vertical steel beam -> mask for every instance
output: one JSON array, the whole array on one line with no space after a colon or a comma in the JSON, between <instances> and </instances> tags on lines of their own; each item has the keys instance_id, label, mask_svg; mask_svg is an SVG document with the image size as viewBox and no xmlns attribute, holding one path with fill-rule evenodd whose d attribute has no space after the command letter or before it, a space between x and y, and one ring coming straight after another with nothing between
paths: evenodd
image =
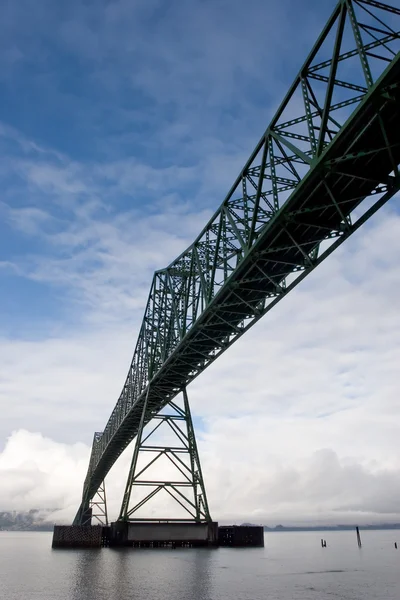
<instances>
[{"instance_id":1,"label":"vertical steel beam","mask_svg":"<svg viewBox=\"0 0 400 600\"><path fill-rule=\"evenodd\" d=\"M193 486L194 495L196 506L196 520L201 521L201 504L202 504L206 518L209 522L211 520L203 477L194 429L191 414L186 387L183 390L184 405L189 445L189 449L192 473L194 485ZM197 491L197 487L200 487L200 496Z\"/></svg>"},{"instance_id":2,"label":"vertical steel beam","mask_svg":"<svg viewBox=\"0 0 400 600\"><path fill-rule=\"evenodd\" d=\"M347 6L344 2L341 6L338 23L334 48L327 87L320 128L320 132L316 152L318 156L323 152L326 132L329 115L332 99L337 70L338 60L340 53L341 46L346 18Z\"/></svg>"},{"instance_id":3,"label":"vertical steel beam","mask_svg":"<svg viewBox=\"0 0 400 600\"><path fill-rule=\"evenodd\" d=\"M137 462L141 444L147 409L150 387L149 385L145 401L143 405L141 417L138 432L135 443L133 455L122 503L119 519L123 520L127 519L128 508L132 491L132 485L137 466Z\"/></svg>"},{"instance_id":4,"label":"vertical steel beam","mask_svg":"<svg viewBox=\"0 0 400 600\"><path fill-rule=\"evenodd\" d=\"M83 520L82 525L88 525L93 524L93 520L96 520L98 524L104 526L108 526L108 517L106 495L105 484L104 480L99 487L95 495L91 500L89 504L89 511L87 511L88 518Z\"/></svg>"}]
</instances>

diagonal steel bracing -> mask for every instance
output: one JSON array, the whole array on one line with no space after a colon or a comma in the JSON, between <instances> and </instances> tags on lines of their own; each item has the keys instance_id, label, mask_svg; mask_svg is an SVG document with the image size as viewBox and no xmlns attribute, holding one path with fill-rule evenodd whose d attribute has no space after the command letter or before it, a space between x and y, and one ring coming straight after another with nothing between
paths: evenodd
<instances>
[{"instance_id":1,"label":"diagonal steel bracing","mask_svg":"<svg viewBox=\"0 0 400 600\"><path fill-rule=\"evenodd\" d=\"M108 526L108 517L106 497L105 482L103 481L100 485L96 493L90 501L89 505L89 509L86 515L82 519L82 525L97 525Z\"/></svg>"},{"instance_id":2,"label":"diagonal steel bracing","mask_svg":"<svg viewBox=\"0 0 400 600\"><path fill-rule=\"evenodd\" d=\"M149 394L145 399L134 449L131 465L123 498L119 519L125 521L180 521L211 522L200 462L186 389L183 389L183 401L180 406L176 401L169 401L166 406L167 412L162 412L154 416L148 433L144 434ZM184 515L177 519L173 515L152 517L149 512L143 514L138 511L147 507L153 497L164 494L171 496L174 506L179 505ZM154 466L159 467L157 477L152 470ZM164 425L164 436L157 440ZM169 429L169 439L165 437L165 429ZM144 460L140 466L139 462L140 455ZM168 466L172 467L168 472Z\"/></svg>"},{"instance_id":3,"label":"diagonal steel bracing","mask_svg":"<svg viewBox=\"0 0 400 600\"><path fill-rule=\"evenodd\" d=\"M133 358L124 387L104 431L94 444L81 505L75 520L79 524L90 500L113 463L137 434L144 405L147 397L146 423L250 327L278 302L399 190L400 132L400 9L374 0L340 0L268 127L220 207L192 245L167 267L155 273Z\"/></svg>"}]
</instances>

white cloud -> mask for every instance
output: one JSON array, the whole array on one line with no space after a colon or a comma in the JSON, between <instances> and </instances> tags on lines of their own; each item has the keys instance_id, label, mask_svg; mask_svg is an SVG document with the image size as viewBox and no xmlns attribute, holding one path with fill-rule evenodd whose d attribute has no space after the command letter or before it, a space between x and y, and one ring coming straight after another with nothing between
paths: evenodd
<instances>
[{"instance_id":1,"label":"white cloud","mask_svg":"<svg viewBox=\"0 0 400 600\"><path fill-rule=\"evenodd\" d=\"M400 322L398 311L400 268L398 264L400 219L396 199L340 249L192 384L189 391L195 418L202 419L199 438L212 514L221 520L294 520L359 521L400 519L391 499L397 492L399 417L397 378L399 360ZM51 259L46 251L17 260L14 266L23 276L67 292L70 311L79 306L79 325L64 326L31 340L2 338L0 348L3 370L0 380L3 438L14 430L1 458L8 482L0 499L3 506L56 506L64 509L56 518L71 519L79 501L92 432L103 428L117 398L129 364L153 270L165 265L193 239L207 219L207 211L190 212L180 201L160 202L154 215L127 210L103 216L104 202L98 200L99 177L94 166L84 178L82 170L57 157L69 174L70 218L51 209L22 208L10 210L11 223L26 235L41 238L52 248ZM38 192L45 193L49 185L52 193L64 199L65 177L52 168L53 159L46 158L46 180L32 175L35 166L20 172ZM118 508L129 460L126 456L110 473L108 489L114 516ZM61 463L47 462L42 447L54 447ZM107 175L113 183L122 176L121 165L110 165ZM74 444L84 441L83 453L77 457ZM160 190L166 173L154 171L154 177L160 176ZM21 428L42 433L20 432Z\"/></svg>"},{"instance_id":2,"label":"white cloud","mask_svg":"<svg viewBox=\"0 0 400 600\"><path fill-rule=\"evenodd\" d=\"M10 436L4 449L0 456L0 470L2 485L0 504L3 510L28 510L33 507L42 508L69 508L76 503L78 486L77 481L85 475L89 453L88 448L83 444L65 445L44 437L38 433L31 433L25 430L19 430Z\"/></svg>"},{"instance_id":3,"label":"white cloud","mask_svg":"<svg viewBox=\"0 0 400 600\"><path fill-rule=\"evenodd\" d=\"M339 456L333 450L326 448L289 456L294 447L291 443L286 458L278 457L262 442L261 428L252 426L252 435L248 443L238 443L243 437L243 426L249 425L244 421L240 424L220 423L221 429L210 434L200 444L209 502L213 518L225 522L239 522L246 520L274 525L282 521L287 524L326 523L378 523L399 521L399 512L396 499L400 491L400 463L390 468L359 462L351 457ZM0 475L4 483L0 492L0 510L53 509L47 518L59 523L72 521L80 501L82 481L85 475L90 447L80 443L68 445L44 437L40 434L19 430L10 436L0 458ZM107 478L106 483L109 517L114 520L118 514L131 453L128 449L121 457ZM180 516L167 511L175 506L160 494L150 506L146 516ZM156 479L165 477L165 463L152 471ZM282 426L281 431L289 438L295 429ZM308 422L308 431L313 430Z\"/></svg>"}]
</instances>

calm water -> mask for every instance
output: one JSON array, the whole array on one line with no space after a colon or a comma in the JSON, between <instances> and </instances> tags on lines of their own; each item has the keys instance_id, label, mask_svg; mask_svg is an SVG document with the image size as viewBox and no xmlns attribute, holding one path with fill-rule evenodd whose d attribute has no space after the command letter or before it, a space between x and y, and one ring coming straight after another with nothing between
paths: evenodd
<instances>
[{"instance_id":1,"label":"calm water","mask_svg":"<svg viewBox=\"0 0 400 600\"><path fill-rule=\"evenodd\" d=\"M0 532L0 598L10 600L219 600L336 600L400 600L400 550L394 550L394 540L400 545L400 531L362 532L363 548L359 551L354 532L298 533L275 533L266 535L266 547L262 549L149 549L51 550L51 534ZM320 547L321 536L327 539L328 546L325 550Z\"/></svg>"}]
</instances>

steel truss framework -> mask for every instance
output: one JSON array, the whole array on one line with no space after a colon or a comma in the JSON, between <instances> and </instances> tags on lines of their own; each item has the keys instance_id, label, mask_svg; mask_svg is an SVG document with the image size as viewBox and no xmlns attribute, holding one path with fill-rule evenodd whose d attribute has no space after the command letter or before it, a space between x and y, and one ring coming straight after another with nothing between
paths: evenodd
<instances>
[{"instance_id":1,"label":"steel truss framework","mask_svg":"<svg viewBox=\"0 0 400 600\"><path fill-rule=\"evenodd\" d=\"M108 518L106 497L105 484L104 480L100 485L95 495L90 501L89 506L89 510L86 515L82 520L82 525L89 525L98 524L104 526L108 526Z\"/></svg>"},{"instance_id":2,"label":"steel truss framework","mask_svg":"<svg viewBox=\"0 0 400 600\"><path fill-rule=\"evenodd\" d=\"M102 525L107 526L108 524L107 505L106 500L105 483L102 479L94 493L85 505L84 509L81 514L78 524L85 525L90 525L93 519ZM98 460L99 456L98 452L92 451L96 448L99 448L99 442L102 436L102 432L95 432L93 439L92 449L89 466L89 470L94 468L94 466Z\"/></svg>"},{"instance_id":3,"label":"steel truss framework","mask_svg":"<svg viewBox=\"0 0 400 600\"><path fill-rule=\"evenodd\" d=\"M288 293L399 190L400 134L399 102L400 58L400 9L374 0L340 0L268 127L220 207L192 245L167 267L155 273L132 362L123 389L104 431L94 443L82 500L75 522L80 522L83 511L111 466L137 433L145 401L146 407L145 423L149 421L190 382Z\"/></svg>"},{"instance_id":4,"label":"steel truss framework","mask_svg":"<svg viewBox=\"0 0 400 600\"><path fill-rule=\"evenodd\" d=\"M162 412L153 417L154 424L149 432L143 437L149 395L147 395L143 407L131 465L122 504L119 520L130 521L180 521L211 522L192 420L186 389L183 389L183 407L175 401L169 401L166 406L167 412ZM163 490L184 510L185 517L177 519L173 516L166 518L138 517L138 511ZM149 468L163 457L167 458L173 466L173 471L179 475L179 480L148 478ZM174 445L163 443L154 444L149 441L163 425L167 426L176 440ZM130 505L132 492L143 487L151 490L132 507ZM150 455L144 466L138 467L138 460L140 453Z\"/></svg>"}]
</instances>

